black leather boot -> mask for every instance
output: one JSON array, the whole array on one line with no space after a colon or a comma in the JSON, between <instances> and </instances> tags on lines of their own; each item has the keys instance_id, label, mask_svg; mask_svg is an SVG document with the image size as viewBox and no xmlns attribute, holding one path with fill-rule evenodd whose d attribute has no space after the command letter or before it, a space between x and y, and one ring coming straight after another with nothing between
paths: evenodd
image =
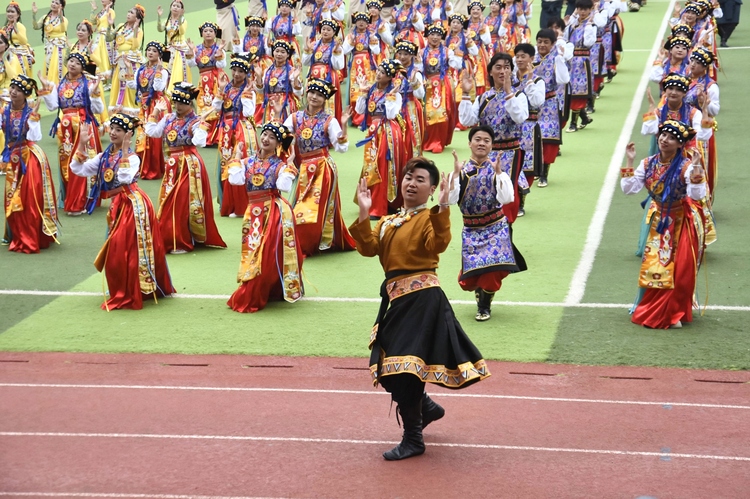
<instances>
[{"instance_id":1,"label":"black leather boot","mask_svg":"<svg viewBox=\"0 0 750 499\"><path fill-rule=\"evenodd\" d=\"M421 399L409 406L399 405L398 409L401 418L404 431L401 443L389 451L383 453L383 457L389 461L405 459L423 454L425 449L422 432L422 401Z\"/></svg>"},{"instance_id":2,"label":"black leather boot","mask_svg":"<svg viewBox=\"0 0 750 499\"><path fill-rule=\"evenodd\" d=\"M489 320L491 316L491 303L495 293L491 293L480 289L479 291L480 299L478 305L478 310L474 320L481 322Z\"/></svg>"},{"instance_id":3,"label":"black leather boot","mask_svg":"<svg viewBox=\"0 0 750 499\"><path fill-rule=\"evenodd\" d=\"M550 164L546 163L544 163L543 168L543 172L539 179L537 186L541 188L546 187L548 184L548 175L550 167Z\"/></svg>"},{"instance_id":4,"label":"black leather boot","mask_svg":"<svg viewBox=\"0 0 750 499\"><path fill-rule=\"evenodd\" d=\"M582 110L581 110L580 114L581 120L581 124L579 128L583 129L584 128L588 125L594 121L593 118L588 117L588 113L586 109Z\"/></svg>"},{"instance_id":5,"label":"black leather boot","mask_svg":"<svg viewBox=\"0 0 750 499\"><path fill-rule=\"evenodd\" d=\"M421 400L422 416L422 429L426 428L430 423L440 419L444 416L445 412L444 408L431 399L425 391Z\"/></svg>"},{"instance_id":6,"label":"black leather boot","mask_svg":"<svg viewBox=\"0 0 750 499\"><path fill-rule=\"evenodd\" d=\"M573 133L578 131L578 120L580 113L579 111L572 111L571 114L568 126L566 130L567 133Z\"/></svg>"}]
</instances>

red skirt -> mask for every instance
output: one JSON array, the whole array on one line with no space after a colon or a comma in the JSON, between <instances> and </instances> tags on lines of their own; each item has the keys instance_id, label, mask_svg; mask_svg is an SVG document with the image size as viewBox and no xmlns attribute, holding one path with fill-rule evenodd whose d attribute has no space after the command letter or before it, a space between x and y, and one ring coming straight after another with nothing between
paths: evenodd
<instances>
[{"instance_id":1,"label":"red skirt","mask_svg":"<svg viewBox=\"0 0 750 499\"><path fill-rule=\"evenodd\" d=\"M79 213L85 211L90 187L88 177L81 177L73 173L69 166L74 153L78 149L80 124L86 118L84 109L76 109L71 108L63 110L57 132L61 180L60 191L65 213ZM87 151L98 153L102 152L101 142L97 126L92 126L92 135L86 147ZM97 200L97 205L101 204Z\"/></svg>"}]
</instances>

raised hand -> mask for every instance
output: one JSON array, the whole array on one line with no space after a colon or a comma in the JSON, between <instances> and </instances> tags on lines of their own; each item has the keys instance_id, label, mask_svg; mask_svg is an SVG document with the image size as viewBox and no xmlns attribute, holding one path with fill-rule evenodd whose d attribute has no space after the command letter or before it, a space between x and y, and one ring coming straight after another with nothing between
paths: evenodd
<instances>
[{"instance_id":1,"label":"raised hand","mask_svg":"<svg viewBox=\"0 0 750 499\"><path fill-rule=\"evenodd\" d=\"M690 182L694 184L702 183L704 180L704 172L703 168L700 154L696 152L693 156L692 161L692 171L690 177Z\"/></svg>"},{"instance_id":2,"label":"raised hand","mask_svg":"<svg viewBox=\"0 0 750 499\"><path fill-rule=\"evenodd\" d=\"M343 110L341 117L341 126L343 130L347 125L353 113L353 109L352 106L348 106L345 110Z\"/></svg>"},{"instance_id":3,"label":"raised hand","mask_svg":"<svg viewBox=\"0 0 750 499\"><path fill-rule=\"evenodd\" d=\"M493 166L495 174L500 175L504 170L503 171L502 158L502 154L498 153L496 156L495 162Z\"/></svg>"},{"instance_id":4,"label":"raised hand","mask_svg":"<svg viewBox=\"0 0 750 499\"><path fill-rule=\"evenodd\" d=\"M108 23L110 26L114 26L115 18L115 14L113 10L111 8L109 13L108 11Z\"/></svg>"},{"instance_id":5,"label":"raised hand","mask_svg":"<svg viewBox=\"0 0 750 499\"><path fill-rule=\"evenodd\" d=\"M461 163L458 157L458 155L455 149L451 151L454 159L454 168L453 173L454 175L453 180L455 181L460 176L462 167Z\"/></svg>"},{"instance_id":6,"label":"raised hand","mask_svg":"<svg viewBox=\"0 0 750 499\"><path fill-rule=\"evenodd\" d=\"M122 143L122 150L126 153L130 151L131 141L134 133L135 132L131 131L130 132L126 132Z\"/></svg>"},{"instance_id":7,"label":"raised hand","mask_svg":"<svg viewBox=\"0 0 750 499\"><path fill-rule=\"evenodd\" d=\"M474 87L475 83L474 79L470 73L466 70L461 72L461 89L464 95L468 95Z\"/></svg>"},{"instance_id":8,"label":"raised hand","mask_svg":"<svg viewBox=\"0 0 750 499\"><path fill-rule=\"evenodd\" d=\"M42 85L42 89L45 91L50 91L52 87L52 85L50 81L45 78L41 71L38 71L37 75L38 79Z\"/></svg>"},{"instance_id":9,"label":"raised hand","mask_svg":"<svg viewBox=\"0 0 750 499\"><path fill-rule=\"evenodd\" d=\"M371 193L368 188L366 178L362 178L359 182L357 188L357 201L360 211L359 220L362 221L369 217L369 211L372 205Z\"/></svg>"},{"instance_id":10,"label":"raised hand","mask_svg":"<svg viewBox=\"0 0 750 499\"><path fill-rule=\"evenodd\" d=\"M272 103L272 107L274 112L275 117L278 119L282 116L284 108L283 102L279 101L277 101Z\"/></svg>"},{"instance_id":11,"label":"raised hand","mask_svg":"<svg viewBox=\"0 0 750 499\"><path fill-rule=\"evenodd\" d=\"M79 136L78 151L85 154L85 148L87 144L88 144L90 140L92 135L92 131L91 124L87 123L84 123L80 125Z\"/></svg>"},{"instance_id":12,"label":"raised hand","mask_svg":"<svg viewBox=\"0 0 750 499\"><path fill-rule=\"evenodd\" d=\"M626 149L626 156L628 160L629 163L635 162L634 161L636 157L636 150L635 143L631 142L627 144Z\"/></svg>"},{"instance_id":13,"label":"raised hand","mask_svg":"<svg viewBox=\"0 0 750 499\"><path fill-rule=\"evenodd\" d=\"M449 205L449 199L450 187L448 181L448 176L443 172L441 172L440 191L438 200L440 205L441 212L444 208L444 205Z\"/></svg>"},{"instance_id":14,"label":"raised hand","mask_svg":"<svg viewBox=\"0 0 750 499\"><path fill-rule=\"evenodd\" d=\"M194 43L189 37L186 41L187 46L188 46L191 51L191 52L195 53L195 49L196 47Z\"/></svg>"},{"instance_id":15,"label":"raised hand","mask_svg":"<svg viewBox=\"0 0 750 499\"><path fill-rule=\"evenodd\" d=\"M291 152L288 158L287 159L287 164L290 165L294 165L294 161L296 157L294 143L294 141L290 147Z\"/></svg>"},{"instance_id":16,"label":"raised hand","mask_svg":"<svg viewBox=\"0 0 750 499\"><path fill-rule=\"evenodd\" d=\"M95 11L97 8L96 0L91 0L90 4L91 6L92 11Z\"/></svg>"},{"instance_id":17,"label":"raised hand","mask_svg":"<svg viewBox=\"0 0 750 499\"><path fill-rule=\"evenodd\" d=\"M157 14L159 18L161 18L163 14L163 10L161 6L158 6L157 9Z\"/></svg>"},{"instance_id":18,"label":"raised hand","mask_svg":"<svg viewBox=\"0 0 750 499\"><path fill-rule=\"evenodd\" d=\"M676 2L673 9L673 13L672 17L676 18L680 18L680 15L682 8L679 2Z\"/></svg>"},{"instance_id":19,"label":"raised hand","mask_svg":"<svg viewBox=\"0 0 750 499\"><path fill-rule=\"evenodd\" d=\"M38 10L38 8L35 2L32 2L32 12L35 16L37 14Z\"/></svg>"},{"instance_id":20,"label":"raised hand","mask_svg":"<svg viewBox=\"0 0 750 499\"><path fill-rule=\"evenodd\" d=\"M218 82L220 89L219 91L222 93L224 92L225 88L229 83L229 79L227 74L223 71L219 71L218 78Z\"/></svg>"},{"instance_id":21,"label":"raised hand","mask_svg":"<svg viewBox=\"0 0 750 499\"><path fill-rule=\"evenodd\" d=\"M241 162L243 158L243 150L242 143L238 143L236 149L234 157L234 159Z\"/></svg>"}]
</instances>

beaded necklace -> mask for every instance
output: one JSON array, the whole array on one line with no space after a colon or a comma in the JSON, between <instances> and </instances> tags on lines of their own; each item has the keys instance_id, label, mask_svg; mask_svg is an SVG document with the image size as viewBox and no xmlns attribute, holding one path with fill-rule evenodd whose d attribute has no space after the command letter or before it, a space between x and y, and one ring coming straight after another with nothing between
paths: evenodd
<instances>
[{"instance_id":1,"label":"beaded necklace","mask_svg":"<svg viewBox=\"0 0 750 499\"><path fill-rule=\"evenodd\" d=\"M400 208L398 213L388 216L384 221L381 227L381 238L382 238L386 228L392 226L397 229L408 222L421 211L427 207L426 203L409 210L404 208Z\"/></svg>"}]
</instances>

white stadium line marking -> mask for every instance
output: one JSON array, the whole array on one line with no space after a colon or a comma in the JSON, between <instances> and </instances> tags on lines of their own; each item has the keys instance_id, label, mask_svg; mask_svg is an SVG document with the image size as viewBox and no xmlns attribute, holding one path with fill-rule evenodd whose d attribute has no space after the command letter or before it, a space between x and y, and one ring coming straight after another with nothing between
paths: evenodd
<instances>
[{"instance_id":1,"label":"white stadium line marking","mask_svg":"<svg viewBox=\"0 0 750 499\"><path fill-rule=\"evenodd\" d=\"M192 386L148 385L108 385L86 384L51 384L29 383L0 383L0 388L41 388L98 389L162 390L191 391L244 392L293 393L320 394L359 395L369 395L384 396L389 394L384 391L313 389L253 387L214 387ZM735 405L658 401L616 400L523 396L487 394L440 393L440 397L473 398L558 402L608 404L626 405L683 407L698 408L731 409L741 409L750 410L750 405Z\"/></svg>"},{"instance_id":2,"label":"white stadium line marking","mask_svg":"<svg viewBox=\"0 0 750 499\"><path fill-rule=\"evenodd\" d=\"M369 445L395 445L397 441L294 437L247 436L229 435L201 435L118 433L82 433L60 432L18 432L2 431L0 437L40 437L87 438L142 439L179 440L251 441L262 442L276 442L330 444ZM523 446L488 444L454 443L430 443L430 447L446 447L468 449L493 450L505 450L543 452L570 453L645 457L699 459L730 461L750 462L750 457L679 453L594 449Z\"/></svg>"},{"instance_id":3,"label":"white stadium line marking","mask_svg":"<svg viewBox=\"0 0 750 499\"><path fill-rule=\"evenodd\" d=\"M640 113L641 104L649 82L649 71L661 47L662 35L666 30L675 2L671 0L667 8L647 61L638 86L634 94L630 109L624 122L607 170L594 213L587 231L586 241L577 267L572 278L567 295L564 301L567 306L580 303L583 299L588 278L592 270L598 248L601 242L604 228L619 177L619 171L632 130Z\"/></svg>"},{"instance_id":4,"label":"white stadium line marking","mask_svg":"<svg viewBox=\"0 0 750 499\"><path fill-rule=\"evenodd\" d=\"M0 496L23 497L67 497L100 498L147 499L283 499L281 498L260 497L240 496L189 495L175 494L145 494L123 493L103 493L81 492L4 492L0 491Z\"/></svg>"},{"instance_id":5,"label":"white stadium line marking","mask_svg":"<svg viewBox=\"0 0 750 499\"><path fill-rule=\"evenodd\" d=\"M493 300L494 304L509 306L542 307L542 308L559 307L621 309L629 309L633 304L600 303L531 302L503 301ZM102 293L83 291L28 290L0 290L0 295L21 295L44 296L75 297L101 297ZM380 303L380 298L352 297L328 297L311 296L302 298L303 301L324 302L365 303ZM229 299L230 295L215 294L173 294L171 298L186 299L196 299L225 300ZM733 311L739 311L746 312L750 311L750 306L710 305L704 308L708 310ZM449 300L452 305L469 305L476 306L475 300Z\"/></svg>"}]
</instances>

